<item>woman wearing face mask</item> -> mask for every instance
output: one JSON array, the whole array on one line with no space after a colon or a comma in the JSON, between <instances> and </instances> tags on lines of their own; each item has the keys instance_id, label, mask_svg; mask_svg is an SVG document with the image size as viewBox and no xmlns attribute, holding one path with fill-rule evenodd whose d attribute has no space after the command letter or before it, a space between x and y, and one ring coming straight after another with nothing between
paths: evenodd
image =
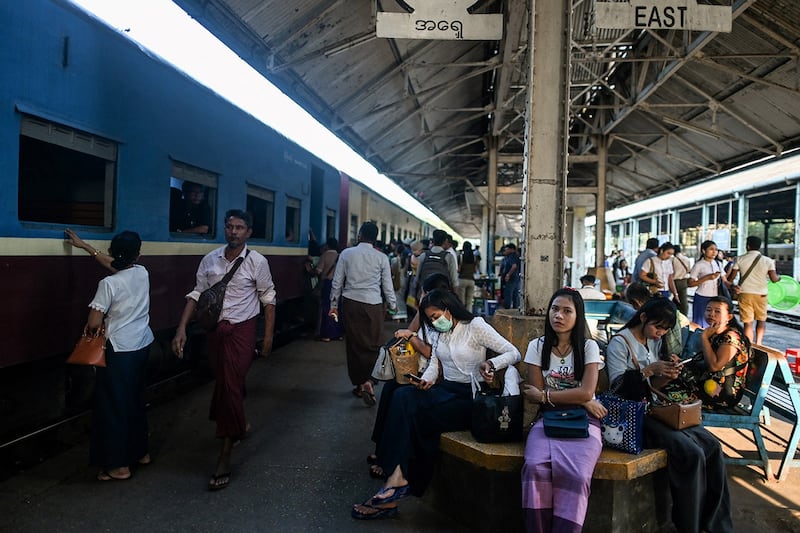
<instances>
[{"instance_id":1,"label":"woman wearing face mask","mask_svg":"<svg viewBox=\"0 0 800 533\"><path fill-rule=\"evenodd\" d=\"M701 531L732 532L731 505L723 454L718 439L701 425L677 431L649 416L645 420L645 443L647 448L665 448L668 456L668 474L672 498L672 520L677 530L683 532L697 532ZM653 388L661 389L679 377L678 356L662 356L662 338L676 323L676 307L664 298L655 298L645 303L618 334L607 345L606 362L612 389L618 380L631 381L624 376L638 373L640 383L648 382ZM632 361L635 356L638 366Z\"/></svg>"},{"instance_id":2,"label":"woman wearing face mask","mask_svg":"<svg viewBox=\"0 0 800 533\"><path fill-rule=\"evenodd\" d=\"M350 513L355 519L368 520L391 517L397 514L398 501L411 494L421 496L430 481L441 433L469 429L471 421L472 397L471 385L472 377L480 375L484 380L492 381L494 372L520 361L520 352L480 317L475 317L465 308L459 298L450 291L434 290L421 299L420 310L423 324L434 330L429 341L432 347L431 362L415 387L402 387L395 391L389 406L385 428L381 437L379 464L388 477L380 491L362 504L354 505ZM500 354L486 361L486 349ZM444 380L437 384L440 364Z\"/></svg>"}]
</instances>

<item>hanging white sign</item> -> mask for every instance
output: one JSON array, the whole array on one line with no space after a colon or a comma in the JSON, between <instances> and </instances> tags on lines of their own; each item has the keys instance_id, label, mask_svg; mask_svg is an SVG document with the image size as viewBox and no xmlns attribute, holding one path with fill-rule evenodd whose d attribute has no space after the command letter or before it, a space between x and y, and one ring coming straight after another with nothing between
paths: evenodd
<instances>
[{"instance_id":1,"label":"hanging white sign","mask_svg":"<svg viewBox=\"0 0 800 533\"><path fill-rule=\"evenodd\" d=\"M728 6L700 5L694 0L631 0L627 2L595 2L595 23L598 28L617 29L664 29L730 32L732 27L732 8Z\"/></svg>"},{"instance_id":2,"label":"hanging white sign","mask_svg":"<svg viewBox=\"0 0 800 533\"><path fill-rule=\"evenodd\" d=\"M376 35L381 38L429 39L448 40L501 40L503 33L503 14L470 14L467 10L471 5L476 4L475 0L417 0L417 2L406 0L406 4L413 8L413 13L377 12ZM415 7L414 3L421 4Z\"/></svg>"}]
</instances>

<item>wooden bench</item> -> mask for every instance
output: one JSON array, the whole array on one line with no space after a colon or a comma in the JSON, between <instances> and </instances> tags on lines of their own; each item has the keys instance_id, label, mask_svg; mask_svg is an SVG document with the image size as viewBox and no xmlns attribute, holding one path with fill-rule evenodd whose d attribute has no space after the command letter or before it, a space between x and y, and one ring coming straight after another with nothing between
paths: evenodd
<instances>
[{"instance_id":1,"label":"wooden bench","mask_svg":"<svg viewBox=\"0 0 800 533\"><path fill-rule=\"evenodd\" d=\"M798 426L798 410L800 410L800 384L795 383L784 354L774 349L759 345L753 345L745 391L745 395L750 405L730 408L722 408L703 412L703 424L708 427L718 427L746 429L752 432L757 449L758 457L725 457L728 464L747 465L756 464L763 468L767 480L772 480L773 474L761 431L762 415L769 424L769 412L773 411L792 423L792 431L782 458L777 478L781 481L785 480L791 466L800 466L800 460L795 459L800 433Z\"/></svg>"},{"instance_id":2,"label":"wooden bench","mask_svg":"<svg viewBox=\"0 0 800 533\"><path fill-rule=\"evenodd\" d=\"M476 442L469 431L443 433L440 440L440 455L430 493L434 505L476 531L519 531L522 526L521 472L523 464L524 442L489 444ZM603 532L656 531L669 525L669 489L666 477L667 453L662 449L644 450L639 456L609 449L604 449L594 471L588 514L591 518L584 526L584 532Z\"/></svg>"}]
</instances>

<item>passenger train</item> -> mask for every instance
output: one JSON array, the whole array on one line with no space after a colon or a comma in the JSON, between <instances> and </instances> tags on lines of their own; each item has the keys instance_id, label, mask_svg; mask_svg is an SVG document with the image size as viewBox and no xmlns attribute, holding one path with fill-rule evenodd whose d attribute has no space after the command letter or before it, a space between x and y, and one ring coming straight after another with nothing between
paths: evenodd
<instances>
[{"instance_id":1,"label":"passenger train","mask_svg":"<svg viewBox=\"0 0 800 533\"><path fill-rule=\"evenodd\" d=\"M744 240L751 235L759 236L763 242L761 252L775 260L777 273L800 279L800 230L797 223L800 213L800 153L795 151L778 158L768 158L726 173L695 185L685 187L680 190L611 210L606 213L606 232L605 251L621 250L630 263L645 246L646 240L651 237L681 245L683 253L694 260L700 257L700 244L705 240L712 240L730 257L745 253ZM587 227L593 224L587 219Z\"/></svg>"},{"instance_id":2,"label":"passenger train","mask_svg":"<svg viewBox=\"0 0 800 533\"><path fill-rule=\"evenodd\" d=\"M92 377L79 368L67 368L63 361L82 331L98 281L107 273L83 251L64 243L64 229L69 227L96 248L106 249L113 234L123 230L138 231L143 240L141 263L149 270L151 279L151 325L159 340L152 346L150 380L181 370L181 364L169 351L169 344L202 255L224 244L224 212L231 208L246 208L256 216L250 246L268 256L278 295L276 335L288 329L298 317L298 306L309 284L304 272L311 229L322 245L327 237L336 236L342 246L354 242L358 226L365 220L376 220L384 240L419 238L431 230L420 220L344 174L77 7L63 0L0 2L0 199L0 264L5 295L0 311L0 441L61 417L89 397ZM169 224L186 181L201 184L210 219L207 234L180 232Z\"/></svg>"}]
</instances>

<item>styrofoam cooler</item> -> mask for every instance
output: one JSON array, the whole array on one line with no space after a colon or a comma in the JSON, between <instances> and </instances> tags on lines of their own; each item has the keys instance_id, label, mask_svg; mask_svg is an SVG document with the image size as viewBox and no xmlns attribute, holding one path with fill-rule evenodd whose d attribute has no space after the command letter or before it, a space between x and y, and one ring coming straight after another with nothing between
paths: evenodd
<instances>
[{"instance_id":1,"label":"styrofoam cooler","mask_svg":"<svg viewBox=\"0 0 800 533\"><path fill-rule=\"evenodd\" d=\"M796 374L800 374L800 348L788 348L785 352L786 357L788 365L792 372Z\"/></svg>"},{"instance_id":2,"label":"styrofoam cooler","mask_svg":"<svg viewBox=\"0 0 800 533\"><path fill-rule=\"evenodd\" d=\"M485 316L494 316L498 304L497 300L486 300L484 304L484 312Z\"/></svg>"}]
</instances>

